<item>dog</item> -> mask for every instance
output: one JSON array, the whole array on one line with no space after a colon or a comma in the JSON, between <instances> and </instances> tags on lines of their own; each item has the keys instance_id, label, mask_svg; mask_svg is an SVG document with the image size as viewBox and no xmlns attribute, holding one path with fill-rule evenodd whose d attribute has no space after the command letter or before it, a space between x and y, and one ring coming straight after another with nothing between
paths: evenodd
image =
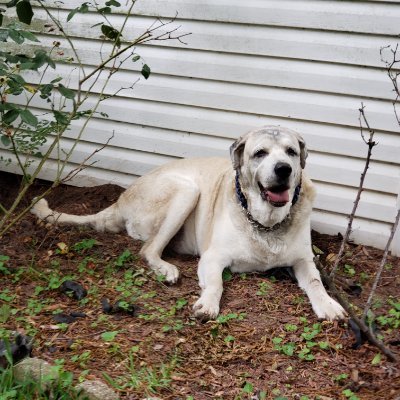
<instances>
[{"instance_id":1,"label":"dog","mask_svg":"<svg viewBox=\"0 0 400 400\"><path fill-rule=\"evenodd\" d=\"M166 283L174 283L178 280L179 272L176 266L162 259L162 254L167 245L178 253L199 255L198 275L201 294L193 307L195 316L202 320L214 319L218 316L223 288L222 272L227 266L234 272L265 271L274 267L292 266L299 285L306 293L317 316L322 319L331 320L345 318L346 312L326 291L314 262L311 248L310 219L315 192L313 185L304 172L307 155L305 140L296 132L279 126L267 126L247 133L235 141L230 148L231 160L222 158L203 158L178 160L162 166L141 177L121 195L117 202L97 214L77 216L51 210L44 199L39 200L30 211L41 219L53 223L80 225L89 225L99 231L117 232L125 230L131 237L145 242L141 250L141 255L154 272L165 276Z\"/></svg>"}]
</instances>

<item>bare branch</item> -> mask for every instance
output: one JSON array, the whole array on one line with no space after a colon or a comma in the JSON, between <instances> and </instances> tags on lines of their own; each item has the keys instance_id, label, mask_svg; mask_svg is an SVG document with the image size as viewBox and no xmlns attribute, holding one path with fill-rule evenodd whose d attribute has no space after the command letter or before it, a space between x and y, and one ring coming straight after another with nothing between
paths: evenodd
<instances>
[{"instance_id":1,"label":"bare branch","mask_svg":"<svg viewBox=\"0 0 400 400\"><path fill-rule=\"evenodd\" d=\"M352 230L352 226L356 211L358 207L363 189L365 179L370 162L373 148L377 143L373 139L375 133L371 128L368 122L364 110L365 108L362 102L359 112L360 130L361 136L364 142L368 146L368 150L365 163L363 172L361 173L359 185L355 201L354 200L353 208L349 216L347 228L344 236L338 253L335 260L332 270L330 274L331 279L333 279L336 272L342 259L345 248L345 246L349 239ZM369 131L369 137L367 141L364 135L363 120Z\"/></svg>"},{"instance_id":2,"label":"bare branch","mask_svg":"<svg viewBox=\"0 0 400 400\"><path fill-rule=\"evenodd\" d=\"M107 139L106 143L105 143L100 147L96 149L81 162L77 167L72 170L63 178L57 183L57 185L60 183L65 183L71 180L79 173L83 170L97 162L95 161L87 166L87 164L88 160L92 158L95 154L101 151L106 147L107 147L110 142L114 137L115 136L115 132L113 131L112 135Z\"/></svg>"},{"instance_id":3,"label":"bare branch","mask_svg":"<svg viewBox=\"0 0 400 400\"><path fill-rule=\"evenodd\" d=\"M176 21L176 16L166 22L162 21L161 19L157 19L143 34L127 45L118 51L114 53L104 61L98 66L90 73L82 79L80 80L79 84L80 88L84 82L91 78L94 74L100 70L104 69L108 63L112 61L136 45L146 43L152 41L177 40L182 43L185 44L181 39L186 36L190 35L190 33L183 34L177 35L172 35L181 27L179 26L174 28L166 32L164 32L154 36L154 32L171 24ZM157 26L156 22L160 22Z\"/></svg>"},{"instance_id":4,"label":"bare branch","mask_svg":"<svg viewBox=\"0 0 400 400\"><path fill-rule=\"evenodd\" d=\"M391 229L389 238L387 242L381 262L377 272L366 304L364 309L363 316L364 320L367 315L370 308L378 285L384 268L385 267L387 258L389 251L393 238L398 226L400 217L400 209L398 209L396 217Z\"/></svg>"}]
</instances>

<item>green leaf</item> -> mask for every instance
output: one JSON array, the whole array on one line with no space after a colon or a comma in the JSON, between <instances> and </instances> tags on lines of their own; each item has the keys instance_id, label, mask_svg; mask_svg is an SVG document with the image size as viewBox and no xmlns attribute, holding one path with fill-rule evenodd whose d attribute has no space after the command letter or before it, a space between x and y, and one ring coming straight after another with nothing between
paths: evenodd
<instances>
[{"instance_id":1,"label":"green leaf","mask_svg":"<svg viewBox=\"0 0 400 400\"><path fill-rule=\"evenodd\" d=\"M34 34L28 31L19 30L20 34L26 39L35 42L40 42Z\"/></svg>"},{"instance_id":2,"label":"green leaf","mask_svg":"<svg viewBox=\"0 0 400 400\"><path fill-rule=\"evenodd\" d=\"M6 135L2 135L1 138L1 143L6 147L10 146L11 142L10 138Z\"/></svg>"},{"instance_id":3,"label":"green leaf","mask_svg":"<svg viewBox=\"0 0 400 400\"><path fill-rule=\"evenodd\" d=\"M81 6L76 8L69 13L67 17L67 22L71 20L77 12L78 13L87 13L89 10L89 4L90 3L86 2L81 5Z\"/></svg>"},{"instance_id":4,"label":"green leaf","mask_svg":"<svg viewBox=\"0 0 400 400\"><path fill-rule=\"evenodd\" d=\"M60 82L63 78L62 77L58 77L58 78L52 80L50 83L52 83L52 84Z\"/></svg>"},{"instance_id":5,"label":"green leaf","mask_svg":"<svg viewBox=\"0 0 400 400\"><path fill-rule=\"evenodd\" d=\"M3 29L5 30L0 30L0 40L1 42L5 42L9 36L9 33L7 29ZM3 15L1 14L0 14L1 16Z\"/></svg>"},{"instance_id":6,"label":"green leaf","mask_svg":"<svg viewBox=\"0 0 400 400\"><path fill-rule=\"evenodd\" d=\"M107 342L110 342L114 340L116 336L119 332L120 331L108 331L110 332L105 332L101 334L102 341L103 340Z\"/></svg>"},{"instance_id":7,"label":"green leaf","mask_svg":"<svg viewBox=\"0 0 400 400\"><path fill-rule=\"evenodd\" d=\"M26 109L25 110L21 110L19 114L20 114L21 120L27 124L35 127L38 123L38 120L36 116L32 114L32 113L30 110Z\"/></svg>"},{"instance_id":8,"label":"green leaf","mask_svg":"<svg viewBox=\"0 0 400 400\"><path fill-rule=\"evenodd\" d=\"M148 79L151 73L151 71L150 67L146 64L144 64L142 68L141 73L146 80Z\"/></svg>"},{"instance_id":9,"label":"green leaf","mask_svg":"<svg viewBox=\"0 0 400 400\"><path fill-rule=\"evenodd\" d=\"M3 117L3 122L8 125L15 121L18 117L20 113L20 110L16 109L12 109L4 114Z\"/></svg>"},{"instance_id":10,"label":"green leaf","mask_svg":"<svg viewBox=\"0 0 400 400\"><path fill-rule=\"evenodd\" d=\"M60 83L58 88L61 94L65 97L69 99L74 99L75 95L75 93L74 91L70 89L65 87L65 86L61 84Z\"/></svg>"},{"instance_id":11,"label":"green leaf","mask_svg":"<svg viewBox=\"0 0 400 400\"><path fill-rule=\"evenodd\" d=\"M26 1L22 1L18 3L16 7L17 15L20 21L29 25L31 23L33 15L33 11L30 2Z\"/></svg>"},{"instance_id":12,"label":"green leaf","mask_svg":"<svg viewBox=\"0 0 400 400\"><path fill-rule=\"evenodd\" d=\"M58 123L64 125L68 124L68 118L66 114L59 111L54 110L53 113L55 118Z\"/></svg>"},{"instance_id":13,"label":"green leaf","mask_svg":"<svg viewBox=\"0 0 400 400\"><path fill-rule=\"evenodd\" d=\"M246 382L242 390L243 392L248 394L252 394L254 389L253 385L249 382Z\"/></svg>"},{"instance_id":14,"label":"green leaf","mask_svg":"<svg viewBox=\"0 0 400 400\"><path fill-rule=\"evenodd\" d=\"M106 2L105 5L107 6L111 6L120 7L121 5L118 1L114 0L110 0Z\"/></svg>"},{"instance_id":15,"label":"green leaf","mask_svg":"<svg viewBox=\"0 0 400 400\"><path fill-rule=\"evenodd\" d=\"M380 364L381 360L381 354L379 353L377 353L374 357L372 361L371 362L372 365L376 365Z\"/></svg>"},{"instance_id":16,"label":"green leaf","mask_svg":"<svg viewBox=\"0 0 400 400\"><path fill-rule=\"evenodd\" d=\"M117 39L120 33L119 31L114 28L110 26L106 25L103 24L101 28L102 33L108 38L111 40L113 40Z\"/></svg>"},{"instance_id":17,"label":"green leaf","mask_svg":"<svg viewBox=\"0 0 400 400\"><path fill-rule=\"evenodd\" d=\"M229 268L225 268L222 273L222 278L224 282L228 281L232 279L232 274Z\"/></svg>"},{"instance_id":18,"label":"green leaf","mask_svg":"<svg viewBox=\"0 0 400 400\"><path fill-rule=\"evenodd\" d=\"M98 9L98 12L101 14L110 14L111 12L112 11L110 7L105 7Z\"/></svg>"},{"instance_id":19,"label":"green leaf","mask_svg":"<svg viewBox=\"0 0 400 400\"><path fill-rule=\"evenodd\" d=\"M322 250L317 247L318 246L313 245L312 248L315 254L318 255L322 255L325 253Z\"/></svg>"},{"instance_id":20,"label":"green leaf","mask_svg":"<svg viewBox=\"0 0 400 400\"><path fill-rule=\"evenodd\" d=\"M21 35L19 31L12 29L10 29L8 30L9 36L12 40L18 44L22 44L24 41L24 37Z\"/></svg>"},{"instance_id":21,"label":"green leaf","mask_svg":"<svg viewBox=\"0 0 400 400\"><path fill-rule=\"evenodd\" d=\"M133 62L135 62L139 60L141 58L140 55L135 55L132 59Z\"/></svg>"}]
</instances>

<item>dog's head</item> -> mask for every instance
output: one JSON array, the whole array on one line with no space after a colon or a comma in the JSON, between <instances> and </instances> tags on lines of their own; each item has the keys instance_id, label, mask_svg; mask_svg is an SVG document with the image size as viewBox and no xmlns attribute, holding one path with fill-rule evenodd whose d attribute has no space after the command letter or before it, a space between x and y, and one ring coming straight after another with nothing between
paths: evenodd
<instances>
[{"instance_id":1,"label":"dog's head","mask_svg":"<svg viewBox=\"0 0 400 400\"><path fill-rule=\"evenodd\" d=\"M234 142L230 148L233 167L239 174L242 187L249 204L249 210L260 223L266 222L267 215L279 208L285 209L274 214L286 215L291 205L295 190L301 180L302 170L305 166L307 151L304 139L296 132L287 128L276 126L267 126L247 133Z\"/></svg>"}]
</instances>

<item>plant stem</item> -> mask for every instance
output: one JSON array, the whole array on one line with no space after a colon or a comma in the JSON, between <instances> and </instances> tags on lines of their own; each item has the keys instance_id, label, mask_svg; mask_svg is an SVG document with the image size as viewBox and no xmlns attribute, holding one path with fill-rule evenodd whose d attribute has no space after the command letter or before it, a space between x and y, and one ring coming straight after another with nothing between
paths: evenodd
<instances>
[{"instance_id":1,"label":"plant stem","mask_svg":"<svg viewBox=\"0 0 400 400\"><path fill-rule=\"evenodd\" d=\"M389 238L387 242L381 262L377 272L366 304L364 310L363 315L363 319L365 319L372 304L373 298L374 295L381 277L381 275L385 266L391 243L392 243L393 238L398 226L400 217L400 209L398 209L396 217L391 229Z\"/></svg>"},{"instance_id":2,"label":"plant stem","mask_svg":"<svg viewBox=\"0 0 400 400\"><path fill-rule=\"evenodd\" d=\"M360 123L361 137L362 135L363 141L368 145L368 150L364 167L363 171L360 177L360 181L355 201L354 200L353 208L349 216L347 228L342 240L341 245L330 274L330 278L333 279L338 268L344 252L346 243L348 242L351 233L353 221L361 198L361 194L363 190L365 178L368 170L371 158L372 152L373 147L376 146L376 142L373 141L374 133L375 133L370 127L365 115L364 110L364 106L365 105L361 104L361 108L359 109L360 115L359 119ZM367 127L370 134L368 141L365 140L363 132L362 121L361 119L363 119Z\"/></svg>"}]
</instances>

